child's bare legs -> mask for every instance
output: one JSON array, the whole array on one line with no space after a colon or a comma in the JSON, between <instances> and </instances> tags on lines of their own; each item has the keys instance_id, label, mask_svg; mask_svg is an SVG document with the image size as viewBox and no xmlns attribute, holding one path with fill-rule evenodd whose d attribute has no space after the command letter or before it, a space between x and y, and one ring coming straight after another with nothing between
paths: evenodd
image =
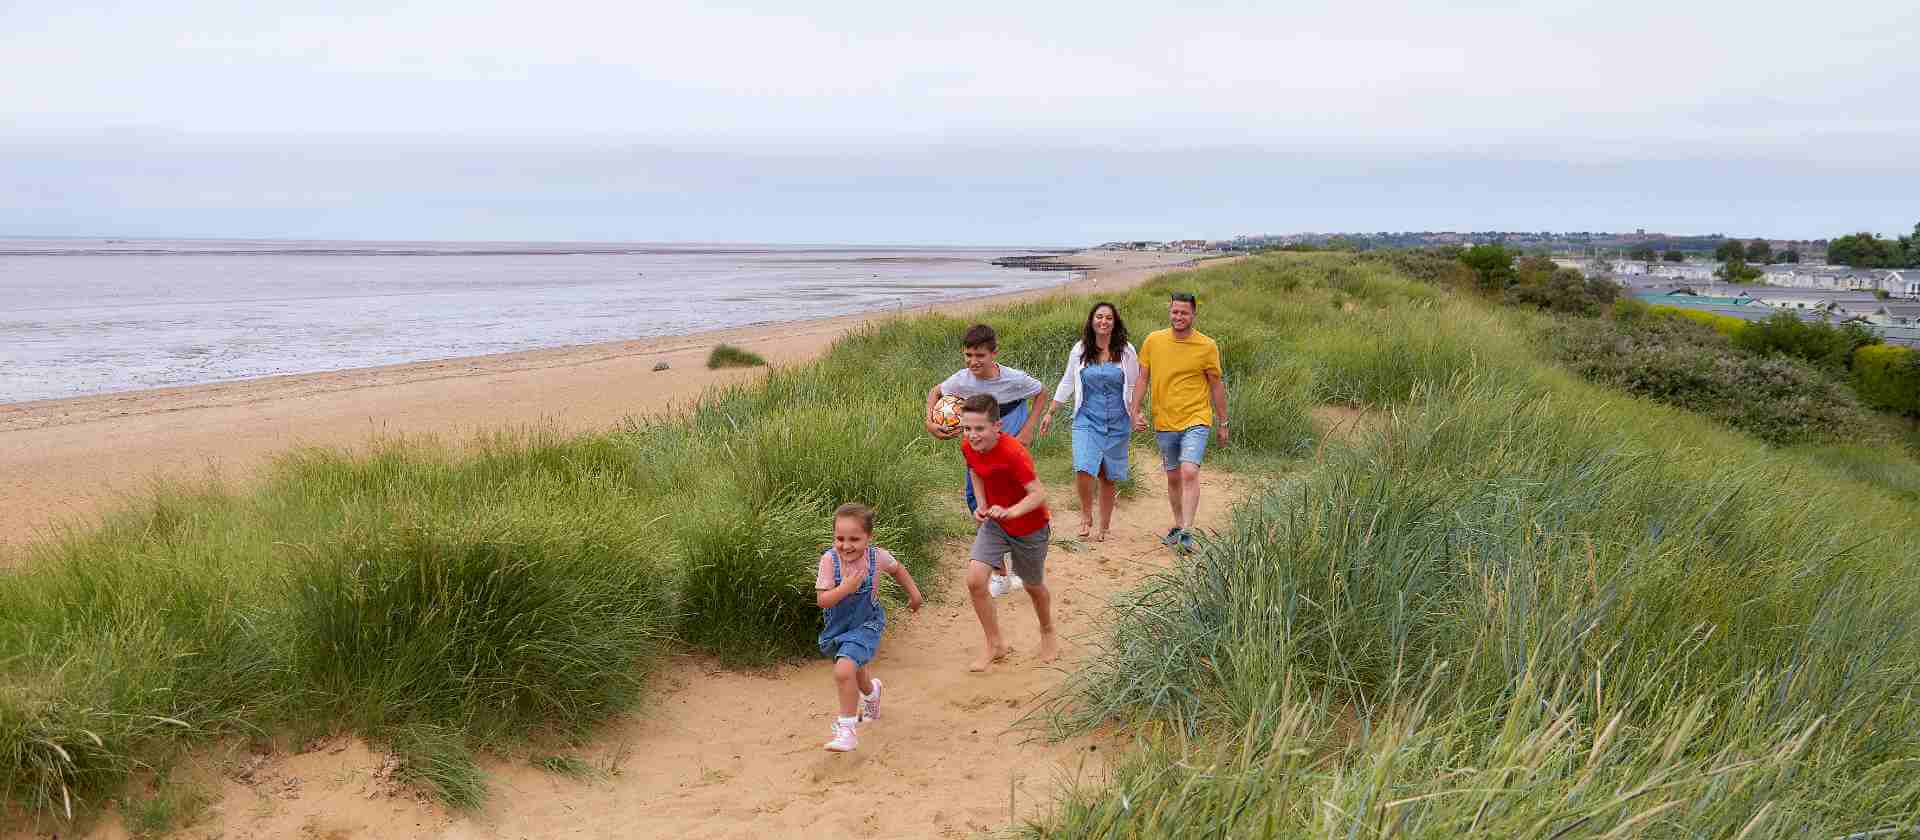
<instances>
[{"instance_id":1,"label":"child's bare legs","mask_svg":"<svg viewBox=\"0 0 1920 840\"><path fill-rule=\"evenodd\" d=\"M865 666L856 666L852 659L843 656L834 660L834 673L841 717L856 717L858 712L858 701L861 694L871 694L873 683L872 678Z\"/></svg>"},{"instance_id":2,"label":"child's bare legs","mask_svg":"<svg viewBox=\"0 0 1920 840\"><path fill-rule=\"evenodd\" d=\"M1050 592L1044 584L1029 584L1025 588L1031 598L1033 607L1040 627L1041 640L1037 656L1038 662L1053 662L1058 657L1058 643L1052 621L1050 605Z\"/></svg>"},{"instance_id":3,"label":"child's bare legs","mask_svg":"<svg viewBox=\"0 0 1920 840\"><path fill-rule=\"evenodd\" d=\"M991 570L989 566L977 560L971 560L969 566L966 582L970 598L985 635L985 646L981 655L969 665L969 671L986 671L993 662L1004 658L1009 652L1001 634L988 586L988 580Z\"/></svg>"}]
</instances>

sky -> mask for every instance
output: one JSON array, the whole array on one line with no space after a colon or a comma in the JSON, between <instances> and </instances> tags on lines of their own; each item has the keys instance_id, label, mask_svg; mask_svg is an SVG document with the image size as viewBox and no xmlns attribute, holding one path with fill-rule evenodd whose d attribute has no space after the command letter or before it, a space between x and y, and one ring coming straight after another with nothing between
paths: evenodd
<instances>
[{"instance_id":1,"label":"sky","mask_svg":"<svg viewBox=\"0 0 1920 840\"><path fill-rule=\"evenodd\" d=\"M0 235L367 239L707 241L1080 245L1115 239L1221 238L1266 232L1406 230L1633 230L1807 239L1863 230L1902 235L1920 221L1920 8L1908 0L1840 0L1776 15L1746 2L1378 3L837 3L385 2L0 2L0 215Z\"/></svg>"}]
</instances>

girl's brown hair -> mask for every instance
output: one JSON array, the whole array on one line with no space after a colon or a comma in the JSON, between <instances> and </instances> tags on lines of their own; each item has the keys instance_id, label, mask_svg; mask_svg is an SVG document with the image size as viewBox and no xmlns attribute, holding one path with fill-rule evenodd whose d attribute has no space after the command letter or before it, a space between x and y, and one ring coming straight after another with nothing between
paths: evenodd
<instances>
[{"instance_id":1,"label":"girl's brown hair","mask_svg":"<svg viewBox=\"0 0 1920 840\"><path fill-rule=\"evenodd\" d=\"M872 534L874 514L871 508L859 503L850 502L842 505L835 510L834 520L847 519L853 519L859 521L866 533Z\"/></svg>"}]
</instances>

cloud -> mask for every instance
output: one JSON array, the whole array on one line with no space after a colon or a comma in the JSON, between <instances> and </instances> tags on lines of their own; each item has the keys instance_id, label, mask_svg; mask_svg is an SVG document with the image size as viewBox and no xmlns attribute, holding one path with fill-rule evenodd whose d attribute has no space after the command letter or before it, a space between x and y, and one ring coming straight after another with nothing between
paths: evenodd
<instances>
[{"instance_id":1,"label":"cloud","mask_svg":"<svg viewBox=\"0 0 1920 840\"><path fill-rule=\"evenodd\" d=\"M186 223L379 236L379 224L406 225L409 235L501 234L515 224L571 239L642 229L666 237L779 238L776 223L839 238L926 221L928 238L1059 241L1106 230L1138 235L1215 234L1210 225L1436 227L1505 218L1534 229L1591 199L1590 225L1682 223L1814 236L1836 224L1812 213L1895 232L1911 226L1876 208L1913 195L1920 120L1902 105L1920 81L1908 40L1920 17L1910 2L1846 0L1786 17L1729 1L1548 4L1031 3L899 4L460 2L277 4L191 1L167 4L0 4L0 71L19 83L0 88L0 232L90 224L192 233ZM1574 190L1572 200L1534 201L1536 188ZM1303 191L1323 204L1288 206Z\"/></svg>"}]
</instances>

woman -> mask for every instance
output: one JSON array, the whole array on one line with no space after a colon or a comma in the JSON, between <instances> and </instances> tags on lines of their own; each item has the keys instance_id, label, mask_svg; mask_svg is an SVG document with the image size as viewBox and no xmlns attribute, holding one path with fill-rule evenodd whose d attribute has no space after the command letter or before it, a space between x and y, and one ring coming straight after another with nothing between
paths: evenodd
<instances>
[{"instance_id":1,"label":"woman","mask_svg":"<svg viewBox=\"0 0 1920 840\"><path fill-rule=\"evenodd\" d=\"M1109 528L1119 481L1127 479L1129 437L1134 424L1127 410L1141 373L1135 349L1127 340L1127 332L1113 304L1099 301L1089 311L1080 340L1071 349L1063 375L1053 396L1057 405L1072 399L1072 450L1081 515L1079 537L1103 541ZM1051 411L1042 417L1037 431L1044 435L1051 424ZM1098 529L1094 527L1094 499L1097 479L1099 504Z\"/></svg>"}]
</instances>

